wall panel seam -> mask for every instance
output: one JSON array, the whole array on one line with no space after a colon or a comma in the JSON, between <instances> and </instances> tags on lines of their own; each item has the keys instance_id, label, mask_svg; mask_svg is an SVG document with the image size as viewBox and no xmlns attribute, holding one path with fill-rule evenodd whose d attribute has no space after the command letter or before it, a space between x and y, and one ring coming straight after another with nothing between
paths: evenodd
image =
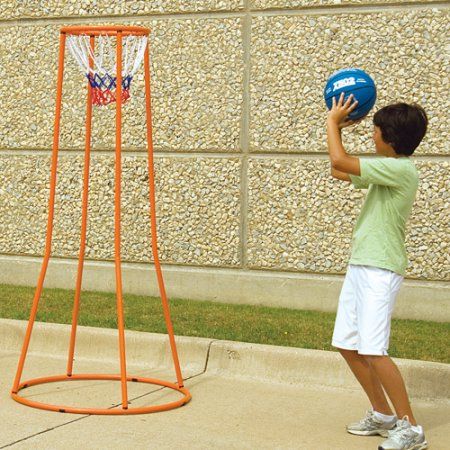
<instances>
[{"instance_id":1,"label":"wall panel seam","mask_svg":"<svg viewBox=\"0 0 450 450\"><path fill-rule=\"evenodd\" d=\"M250 92L251 48L251 29L252 19L249 6L249 0L245 0L244 4L246 12L246 16L243 20L242 34L243 56L243 84L241 140L241 150L242 154L241 167L241 201L240 239L241 242L240 249L241 266L247 269L248 263L248 177L250 136L249 135L250 111Z\"/></svg>"},{"instance_id":2,"label":"wall panel seam","mask_svg":"<svg viewBox=\"0 0 450 450\"><path fill-rule=\"evenodd\" d=\"M251 160L252 158L257 159L299 159L297 160L306 159L329 160L328 152L276 152L272 153L268 152L253 152L249 154L232 152L170 152L154 151L155 157L168 158L213 158ZM19 156L51 156L51 149L0 149L0 156L10 157ZM411 160L422 161L429 161L450 162L450 154L414 154ZM58 153L62 156L74 155L79 156L84 155L84 150L74 150L60 149ZM122 156L139 157L146 157L146 151L124 150ZM114 150L91 150L92 155L107 156L114 156ZM369 157L376 156L374 152L360 152L351 154L354 156L361 157Z\"/></svg>"}]
</instances>

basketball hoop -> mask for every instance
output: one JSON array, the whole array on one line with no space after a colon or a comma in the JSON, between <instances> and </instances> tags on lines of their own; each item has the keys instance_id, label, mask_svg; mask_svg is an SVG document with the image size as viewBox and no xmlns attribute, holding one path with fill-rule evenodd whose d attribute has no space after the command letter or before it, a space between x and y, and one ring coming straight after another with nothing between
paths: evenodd
<instances>
[{"instance_id":1,"label":"basketball hoop","mask_svg":"<svg viewBox=\"0 0 450 450\"><path fill-rule=\"evenodd\" d=\"M161 266L158 254L154 165L153 156L149 50L148 39L149 30L142 27L116 25L118 26L73 26L60 28L60 39L58 73L56 89L55 116L51 165L48 216L45 252L11 394L14 400L27 406L64 413L113 415L140 414L167 410L179 407L189 402L192 396L184 386ZM150 205L150 230L154 263L177 382L173 382L131 375L127 372L121 258L120 254L121 244L122 116L122 105L130 96L130 84L143 59L144 65L145 109L147 136L149 201ZM51 254L54 216L61 117L65 52L67 46L88 78L85 137L80 246L66 372L60 375L48 376L21 381L32 332ZM74 373L75 349L87 236L93 105L103 106L115 102L115 139L114 242L115 254L116 300L120 374ZM120 381L122 396L121 409L104 407L87 408L43 403L22 395L21 391L28 387L47 383L71 381L93 380ZM182 398L168 403L139 407L129 405L128 382L152 384L180 392Z\"/></svg>"},{"instance_id":2,"label":"basketball hoop","mask_svg":"<svg viewBox=\"0 0 450 450\"><path fill-rule=\"evenodd\" d=\"M117 65L115 44L116 38L105 32L104 34L99 34L95 43L95 50L89 34L72 34L67 36L67 46L88 80L92 90L92 103L97 106L104 106L116 101L117 73ZM130 35L123 35L122 45L123 49L122 54L122 103L125 103L130 97L130 90L131 82L143 59L148 39L146 35Z\"/></svg>"}]
</instances>

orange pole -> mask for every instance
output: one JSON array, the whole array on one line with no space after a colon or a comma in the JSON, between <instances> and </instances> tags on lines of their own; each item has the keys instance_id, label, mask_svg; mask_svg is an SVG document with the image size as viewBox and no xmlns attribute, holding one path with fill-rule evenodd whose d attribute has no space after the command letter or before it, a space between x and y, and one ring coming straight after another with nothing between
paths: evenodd
<instances>
[{"instance_id":1,"label":"orange pole","mask_svg":"<svg viewBox=\"0 0 450 450\"><path fill-rule=\"evenodd\" d=\"M158 254L156 214L155 188L154 173L153 145L152 140L152 126L151 103L150 80L149 55L149 44L147 43L146 49L144 55L145 87L146 109L147 134L148 156L149 189L150 211L152 246L152 250L157 277L163 308L164 315L167 329L177 378L178 385L181 389L184 385L179 362L170 314L170 310L168 302Z\"/></svg>"},{"instance_id":2,"label":"orange pole","mask_svg":"<svg viewBox=\"0 0 450 450\"><path fill-rule=\"evenodd\" d=\"M57 80L56 108L55 115L51 167L49 202L45 252L44 258L35 293L28 323L15 378L12 390L12 394L16 394L18 390L28 349L33 327L37 313L39 303L51 252L54 212L57 171L57 165L59 145L60 125L64 64L66 34L61 33L60 38L58 75Z\"/></svg>"},{"instance_id":3,"label":"orange pole","mask_svg":"<svg viewBox=\"0 0 450 450\"><path fill-rule=\"evenodd\" d=\"M92 92L90 84L88 80L87 89L86 123L85 150L84 171L82 204L82 218L80 244L77 278L76 285L72 318L72 326L71 333L67 366L67 375L71 377L73 370L73 364L77 327L79 315L80 298L85 254L87 227L88 192L89 186L90 157L91 145L92 113ZM91 50L94 51L95 37L91 36L90 41ZM90 68L93 64L92 57L89 57Z\"/></svg>"},{"instance_id":4,"label":"orange pole","mask_svg":"<svg viewBox=\"0 0 450 450\"><path fill-rule=\"evenodd\" d=\"M122 97L122 33L120 30L117 34L116 63L116 129L115 190L115 258L116 290L119 340L120 362L122 394L122 408L127 410L128 406L126 365L124 320L122 286L121 261L120 249L121 239L121 136Z\"/></svg>"}]
</instances>

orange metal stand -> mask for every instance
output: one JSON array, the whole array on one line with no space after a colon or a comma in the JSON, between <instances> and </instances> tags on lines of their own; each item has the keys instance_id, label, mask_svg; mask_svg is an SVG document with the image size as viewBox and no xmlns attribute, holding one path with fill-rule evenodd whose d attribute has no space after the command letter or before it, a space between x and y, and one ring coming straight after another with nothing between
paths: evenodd
<instances>
[{"instance_id":1,"label":"orange metal stand","mask_svg":"<svg viewBox=\"0 0 450 450\"><path fill-rule=\"evenodd\" d=\"M184 387L165 288L157 248L156 211L153 154L149 57L149 46L147 42L144 57L145 87L149 182L149 191L152 249L164 315L177 379L175 383L149 378L131 376L127 374L125 340L120 246L121 226L120 220L121 190L122 58L123 37L130 35L148 35L150 30L140 27L118 26L91 26L87 27L63 27L60 32L59 63L58 72L55 119L51 166L49 209L45 250L43 262L36 289L16 374L10 397L19 402L28 406L52 411L85 414L115 415L148 413L172 409L183 405L191 399L189 391ZM91 88L88 82L86 122L85 157L83 184L81 238L77 276L66 374L39 378L21 382L21 378L36 316L51 252L59 143L64 64L66 36L80 34L90 36L90 45L93 50L96 36L103 34L117 37L116 54L116 132L115 155L115 270L120 362L120 374L73 374L73 364L85 252L87 224L92 113L92 97ZM40 384L70 380L106 380L120 381L121 385L122 403L121 408L112 409L102 408L82 408L41 403L21 396L19 392L27 387ZM127 385L129 381L160 385L180 392L183 396L180 400L160 405L135 408L129 408Z\"/></svg>"}]
</instances>

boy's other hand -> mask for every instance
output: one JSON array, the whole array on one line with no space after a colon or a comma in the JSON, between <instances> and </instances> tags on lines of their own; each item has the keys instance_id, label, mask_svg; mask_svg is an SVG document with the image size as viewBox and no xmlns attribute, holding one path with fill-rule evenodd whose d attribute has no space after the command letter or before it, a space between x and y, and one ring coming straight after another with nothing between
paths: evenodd
<instances>
[{"instance_id":1,"label":"boy's other hand","mask_svg":"<svg viewBox=\"0 0 450 450\"><path fill-rule=\"evenodd\" d=\"M333 97L332 102L332 107L328 114L328 121L336 124L340 130L341 129L358 123L363 119L361 119L355 121L351 120L348 120L348 115L358 106L358 101L353 99L355 98L352 93L344 103L344 93L341 93L338 101L336 103L336 99L337 98Z\"/></svg>"}]
</instances>

